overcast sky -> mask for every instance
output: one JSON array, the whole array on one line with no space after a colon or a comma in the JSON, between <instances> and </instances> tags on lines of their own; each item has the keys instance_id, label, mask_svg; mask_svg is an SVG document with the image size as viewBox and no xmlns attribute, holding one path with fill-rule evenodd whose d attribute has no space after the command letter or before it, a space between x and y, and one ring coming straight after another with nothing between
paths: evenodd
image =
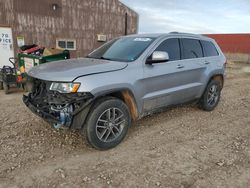
<instances>
[{"instance_id":1,"label":"overcast sky","mask_svg":"<svg viewBox=\"0 0 250 188\"><path fill-rule=\"evenodd\" d=\"M202 33L250 33L250 0L121 0L121 1L136 11L139 15L139 33L153 33L177 31L181 32Z\"/></svg>"}]
</instances>

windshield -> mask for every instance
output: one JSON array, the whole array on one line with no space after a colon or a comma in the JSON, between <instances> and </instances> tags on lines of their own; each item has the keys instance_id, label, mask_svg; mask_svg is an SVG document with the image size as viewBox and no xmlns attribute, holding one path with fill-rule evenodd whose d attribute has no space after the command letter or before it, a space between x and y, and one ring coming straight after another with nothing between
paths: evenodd
<instances>
[{"instance_id":1,"label":"windshield","mask_svg":"<svg viewBox=\"0 0 250 188\"><path fill-rule=\"evenodd\" d=\"M142 37L125 37L121 38L115 39L105 44L99 48L88 55L87 57L91 58L100 59L104 59L114 61L119 61L130 62L136 60L144 51L155 39L156 38Z\"/></svg>"}]
</instances>

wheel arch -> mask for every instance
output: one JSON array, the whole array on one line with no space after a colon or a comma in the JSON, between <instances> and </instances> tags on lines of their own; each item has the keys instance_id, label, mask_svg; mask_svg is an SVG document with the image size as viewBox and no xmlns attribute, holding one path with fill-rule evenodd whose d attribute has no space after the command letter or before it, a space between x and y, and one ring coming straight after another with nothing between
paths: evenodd
<instances>
[{"instance_id":1,"label":"wheel arch","mask_svg":"<svg viewBox=\"0 0 250 188\"><path fill-rule=\"evenodd\" d=\"M128 106L131 116L132 120L136 120L139 119L139 113L138 106L136 102L135 97L131 91L127 88L121 88L123 89L114 90L106 92L96 96L96 100L98 100L103 97L109 96L117 98L121 100Z\"/></svg>"},{"instance_id":2,"label":"wheel arch","mask_svg":"<svg viewBox=\"0 0 250 188\"><path fill-rule=\"evenodd\" d=\"M224 75L222 74L215 74L211 76L207 83L207 86L211 80L215 80L220 81L221 85L221 88L223 88L224 84Z\"/></svg>"},{"instance_id":3,"label":"wheel arch","mask_svg":"<svg viewBox=\"0 0 250 188\"><path fill-rule=\"evenodd\" d=\"M208 85L211 81L212 80L216 80L220 81L221 85L221 88L223 88L224 84L224 74L222 73L215 73L210 76L208 78L203 86L203 87L200 92L199 97L199 98L203 96L205 91L206 91L206 89Z\"/></svg>"}]
</instances>

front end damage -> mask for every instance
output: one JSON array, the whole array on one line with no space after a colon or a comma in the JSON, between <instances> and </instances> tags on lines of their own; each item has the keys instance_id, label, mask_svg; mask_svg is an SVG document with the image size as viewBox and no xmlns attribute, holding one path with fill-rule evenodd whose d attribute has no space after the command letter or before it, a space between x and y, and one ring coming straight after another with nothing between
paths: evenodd
<instances>
[{"instance_id":1,"label":"front end damage","mask_svg":"<svg viewBox=\"0 0 250 188\"><path fill-rule=\"evenodd\" d=\"M89 110L90 105L93 101L94 98L92 94L88 93L61 93L57 91L51 91L50 88L52 82L35 79L33 79L33 83L32 90L27 96L23 95L23 101L30 110L37 115L41 117L45 120L51 124L56 128L82 128L83 124Z\"/></svg>"}]
</instances>

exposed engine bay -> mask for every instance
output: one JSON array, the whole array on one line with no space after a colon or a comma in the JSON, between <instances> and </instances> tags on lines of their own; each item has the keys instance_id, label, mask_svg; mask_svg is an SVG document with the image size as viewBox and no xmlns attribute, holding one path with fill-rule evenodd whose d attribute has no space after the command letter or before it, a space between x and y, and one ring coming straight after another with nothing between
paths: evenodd
<instances>
[{"instance_id":1,"label":"exposed engine bay","mask_svg":"<svg viewBox=\"0 0 250 188\"><path fill-rule=\"evenodd\" d=\"M62 93L55 91L50 90L50 85L51 87L52 82L35 79L33 79L32 84L32 90L27 96L23 95L23 100L26 105L32 112L41 117L50 123L56 128L71 128L73 121L74 117L75 117L88 106L93 102L93 95L89 93Z\"/></svg>"}]
</instances>

